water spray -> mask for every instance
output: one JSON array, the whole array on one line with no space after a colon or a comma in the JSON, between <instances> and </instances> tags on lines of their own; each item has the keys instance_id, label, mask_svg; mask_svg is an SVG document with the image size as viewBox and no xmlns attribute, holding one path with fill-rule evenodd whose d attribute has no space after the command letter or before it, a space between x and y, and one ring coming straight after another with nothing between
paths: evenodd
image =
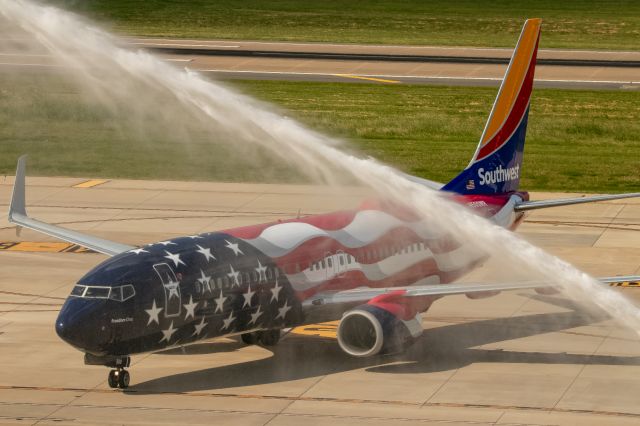
<instances>
[{"instance_id":1,"label":"water spray","mask_svg":"<svg viewBox=\"0 0 640 426\"><path fill-rule=\"evenodd\" d=\"M348 174L363 184L369 186L383 196L411 206L435 227L446 230L455 239L469 245L479 255L499 257L506 264L515 265L531 279L553 283L574 299L595 304L625 325L640 333L640 310L623 296L566 262L525 241L513 233L475 215L439 192L408 180L399 172L372 159L359 158L344 152L340 141L315 132L294 121L277 114L271 107L213 81L207 80L197 73L178 69L143 51L132 51L119 47L120 40L95 27L76 15L53 7L43 6L28 0L0 0L0 13L36 37L76 77L74 81L91 91L99 101L114 108L123 103L137 103L145 113L162 112L162 106L153 101L158 96L173 100L183 114L173 118L176 122L185 117L203 124L233 136L234 144L247 148L263 148L292 165L315 181L337 185L336 169Z\"/></svg>"}]
</instances>

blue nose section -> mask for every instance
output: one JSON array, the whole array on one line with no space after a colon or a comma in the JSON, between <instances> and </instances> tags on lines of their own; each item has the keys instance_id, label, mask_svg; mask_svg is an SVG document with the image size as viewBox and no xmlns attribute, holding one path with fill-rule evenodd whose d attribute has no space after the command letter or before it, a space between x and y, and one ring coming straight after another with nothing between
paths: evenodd
<instances>
[{"instance_id":1,"label":"blue nose section","mask_svg":"<svg viewBox=\"0 0 640 426\"><path fill-rule=\"evenodd\" d=\"M70 297L66 301L61 310L56 321L55 326L56 332L61 339L80 350L98 355L104 352L106 346L110 341L109 330L105 323L101 312L105 302L103 300L85 299Z\"/></svg>"}]
</instances>

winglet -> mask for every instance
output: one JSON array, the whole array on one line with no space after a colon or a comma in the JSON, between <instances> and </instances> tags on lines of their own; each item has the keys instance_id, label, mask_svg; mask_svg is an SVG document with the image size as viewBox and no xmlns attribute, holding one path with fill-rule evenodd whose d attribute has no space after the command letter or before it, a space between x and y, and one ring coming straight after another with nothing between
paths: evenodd
<instances>
[{"instance_id":1,"label":"winglet","mask_svg":"<svg viewBox=\"0 0 640 426\"><path fill-rule=\"evenodd\" d=\"M10 222L14 222L14 216L17 215L27 216L25 198L25 179L27 155L22 155L18 160L11 202L8 215L8 219ZM17 232L19 233L20 229L18 228Z\"/></svg>"},{"instance_id":2,"label":"winglet","mask_svg":"<svg viewBox=\"0 0 640 426\"><path fill-rule=\"evenodd\" d=\"M28 228L65 241L83 246L98 252L112 256L134 249L135 247L106 240L36 220L27 216L25 202L25 182L26 162L27 156L23 155L18 160L12 198L10 205L8 216L9 222L16 224L18 236L22 227Z\"/></svg>"}]
</instances>

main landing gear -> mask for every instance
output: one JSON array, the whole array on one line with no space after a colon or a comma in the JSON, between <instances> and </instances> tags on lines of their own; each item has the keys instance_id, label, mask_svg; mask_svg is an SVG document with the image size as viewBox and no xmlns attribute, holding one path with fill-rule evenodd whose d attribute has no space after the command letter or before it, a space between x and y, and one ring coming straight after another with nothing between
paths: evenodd
<instances>
[{"instance_id":1,"label":"main landing gear","mask_svg":"<svg viewBox=\"0 0 640 426\"><path fill-rule=\"evenodd\" d=\"M249 333L245 333L241 335L241 339L245 344L250 345L260 344L266 346L272 346L276 345L279 341L282 332L278 329L273 329L271 330L258 331Z\"/></svg>"},{"instance_id":2,"label":"main landing gear","mask_svg":"<svg viewBox=\"0 0 640 426\"><path fill-rule=\"evenodd\" d=\"M124 389L128 388L130 380L130 376L128 371L123 368L117 368L119 369L114 369L109 372L108 379L108 383L111 388L119 388Z\"/></svg>"}]
</instances>

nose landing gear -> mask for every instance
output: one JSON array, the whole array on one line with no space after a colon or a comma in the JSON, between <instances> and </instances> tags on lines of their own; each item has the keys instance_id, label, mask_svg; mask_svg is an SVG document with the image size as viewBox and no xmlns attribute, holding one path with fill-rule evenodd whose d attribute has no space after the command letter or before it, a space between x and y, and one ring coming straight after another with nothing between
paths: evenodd
<instances>
[{"instance_id":1,"label":"nose landing gear","mask_svg":"<svg viewBox=\"0 0 640 426\"><path fill-rule=\"evenodd\" d=\"M85 355L85 364L90 365L101 365L113 368L109 373L108 378L108 383L111 388L119 388L124 389L128 388L130 381L130 376L126 368L130 366L131 360L128 356L121 357L113 356L100 357L87 353Z\"/></svg>"},{"instance_id":2,"label":"nose landing gear","mask_svg":"<svg viewBox=\"0 0 640 426\"><path fill-rule=\"evenodd\" d=\"M130 378L129 372L123 368L117 368L119 369L114 369L109 372L108 379L108 383L111 388L118 388L125 389L129 386Z\"/></svg>"}]
</instances>

